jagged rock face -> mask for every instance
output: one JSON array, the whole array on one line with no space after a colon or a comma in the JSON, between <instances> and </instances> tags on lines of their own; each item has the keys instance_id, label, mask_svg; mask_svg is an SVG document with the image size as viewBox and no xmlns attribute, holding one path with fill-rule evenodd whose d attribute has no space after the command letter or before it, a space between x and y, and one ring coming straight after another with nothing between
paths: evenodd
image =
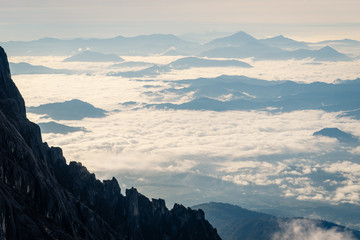
<instances>
[{"instance_id":1,"label":"jagged rock face","mask_svg":"<svg viewBox=\"0 0 360 240\"><path fill-rule=\"evenodd\" d=\"M25 106L24 101L10 77L9 69L6 54L0 47L0 57L1 61L0 72L0 178L0 220L1 226L0 239L121 239L120 235L114 231L101 217L62 188L53 173L51 163L58 161L66 162L61 153L58 149L48 147L46 143L42 143L39 127L26 119Z\"/></svg>"},{"instance_id":2,"label":"jagged rock face","mask_svg":"<svg viewBox=\"0 0 360 240\"><path fill-rule=\"evenodd\" d=\"M53 147L49 148L47 144L42 142L39 126L30 122L26 117L24 100L11 79L7 57L4 51L0 46L0 239L131 239L135 240L156 239L220 239L216 231L205 219L204 214L201 210L195 211L176 204L170 212L166 207L164 200L150 200L133 189L126 190L126 196L122 195L118 183L115 178L101 182L80 163L71 162L68 166L60 148Z\"/></svg>"}]
</instances>

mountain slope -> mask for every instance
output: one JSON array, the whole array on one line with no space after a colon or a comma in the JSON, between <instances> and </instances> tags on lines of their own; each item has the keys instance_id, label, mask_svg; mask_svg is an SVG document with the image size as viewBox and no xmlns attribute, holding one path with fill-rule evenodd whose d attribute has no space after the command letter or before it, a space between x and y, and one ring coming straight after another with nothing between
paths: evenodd
<instances>
[{"instance_id":1,"label":"mountain slope","mask_svg":"<svg viewBox=\"0 0 360 240\"><path fill-rule=\"evenodd\" d=\"M9 65L4 50L0 47L0 221L1 225L0 234L0 239L132 239L136 240L149 239L220 239L215 229L205 220L203 210L195 211L177 204L170 211L166 208L164 200L150 200L133 189L126 190L126 196L122 195L116 179L100 181L80 163L71 162L68 166L60 148L50 147L42 141L39 127L28 120L26 116L24 100L10 77Z\"/></svg>"}]
</instances>

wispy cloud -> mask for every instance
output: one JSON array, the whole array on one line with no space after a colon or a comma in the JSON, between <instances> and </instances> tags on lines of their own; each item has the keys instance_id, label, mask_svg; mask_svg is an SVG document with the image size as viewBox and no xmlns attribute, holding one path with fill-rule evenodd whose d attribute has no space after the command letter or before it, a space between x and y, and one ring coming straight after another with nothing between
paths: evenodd
<instances>
[{"instance_id":1,"label":"wispy cloud","mask_svg":"<svg viewBox=\"0 0 360 240\"><path fill-rule=\"evenodd\" d=\"M303 239L312 240L351 240L355 239L350 232L342 231L336 227L333 227L329 229L319 228L321 227L317 226L313 220L303 219L296 219L289 222L280 223L280 231L273 235L272 240L305 240Z\"/></svg>"}]
</instances>

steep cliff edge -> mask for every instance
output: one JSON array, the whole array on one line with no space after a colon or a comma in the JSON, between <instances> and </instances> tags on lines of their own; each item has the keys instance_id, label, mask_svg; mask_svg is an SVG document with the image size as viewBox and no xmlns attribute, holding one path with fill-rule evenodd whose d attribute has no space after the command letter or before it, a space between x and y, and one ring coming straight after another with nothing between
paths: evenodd
<instances>
[{"instance_id":1,"label":"steep cliff edge","mask_svg":"<svg viewBox=\"0 0 360 240\"><path fill-rule=\"evenodd\" d=\"M42 141L39 127L26 118L25 105L22 97L11 78L8 61L4 51L0 46L0 239L132 239L136 240L153 239L220 239L216 231L205 219L203 211L199 210L195 211L177 204L170 211L166 208L164 200L158 199L150 200L133 189L126 190L126 196L122 195L118 183L115 178L101 182L80 163L73 162L67 164L60 148L49 147Z\"/></svg>"}]
</instances>

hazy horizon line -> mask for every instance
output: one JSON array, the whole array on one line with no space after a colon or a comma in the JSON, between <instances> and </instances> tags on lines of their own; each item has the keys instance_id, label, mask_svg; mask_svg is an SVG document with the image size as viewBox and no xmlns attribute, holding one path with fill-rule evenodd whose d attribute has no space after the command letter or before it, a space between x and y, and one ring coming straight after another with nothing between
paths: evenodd
<instances>
[{"instance_id":1,"label":"hazy horizon line","mask_svg":"<svg viewBox=\"0 0 360 240\"><path fill-rule=\"evenodd\" d=\"M281 33L274 34L268 33L270 34L265 33L260 36L245 30L240 29L233 31L218 31L214 30L206 31L191 31L182 33L178 33L163 31L155 31L152 33L132 33L106 34L106 36L103 34L94 35L90 36L82 36L78 35L66 36L62 37L51 34L40 37L28 38L16 38L0 40L2 43L20 41L26 42L35 41L43 39L73 40L78 39L88 40L93 39L110 39L120 37L130 38L134 37L156 35L172 35L184 40L192 42L200 42L202 41L188 40L186 36L197 35L206 39L206 35L209 35L208 40L201 42L209 42L215 39L219 38L228 37L235 34L240 32L244 32L250 35L259 40L262 39L273 38L278 36L282 36L298 41L302 41L310 43L317 43L322 41L331 40L342 40L349 39L353 40L360 41L360 35L359 38L343 35L341 37L336 35L330 36L326 34L312 35L312 41L307 37L298 37L291 34ZM210 37L211 34L214 37Z\"/></svg>"}]
</instances>

